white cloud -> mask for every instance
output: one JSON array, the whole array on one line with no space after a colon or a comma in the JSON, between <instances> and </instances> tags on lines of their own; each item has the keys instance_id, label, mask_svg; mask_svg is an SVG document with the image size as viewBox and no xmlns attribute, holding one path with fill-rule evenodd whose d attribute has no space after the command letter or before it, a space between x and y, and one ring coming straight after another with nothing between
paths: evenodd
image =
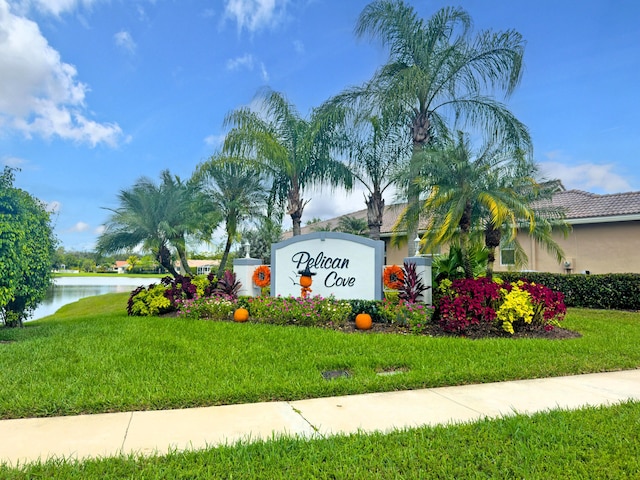
<instances>
[{"instance_id":1,"label":"white cloud","mask_svg":"<svg viewBox=\"0 0 640 480\"><path fill-rule=\"evenodd\" d=\"M567 189L577 189L597 193L617 193L631 190L631 185L625 178L614 172L615 165L611 164L602 164L586 163L575 165L570 165L558 162L551 161L539 163L541 173L547 178L554 179L559 178Z\"/></svg>"},{"instance_id":2,"label":"white cloud","mask_svg":"<svg viewBox=\"0 0 640 480\"><path fill-rule=\"evenodd\" d=\"M305 47L302 41L298 40L293 41L293 45L295 52L299 54L303 54L305 51Z\"/></svg>"},{"instance_id":3,"label":"white cloud","mask_svg":"<svg viewBox=\"0 0 640 480\"><path fill-rule=\"evenodd\" d=\"M84 232L90 229L90 225L84 222L80 221L81 222L78 222L72 227L67 231L70 232Z\"/></svg>"},{"instance_id":4,"label":"white cloud","mask_svg":"<svg viewBox=\"0 0 640 480\"><path fill-rule=\"evenodd\" d=\"M242 56L227 60L226 65L227 70L231 71L235 71L243 69L250 71L254 71L256 64L260 72L261 79L265 82L269 82L269 74L267 70L266 65L262 62L256 60L253 55L247 53Z\"/></svg>"},{"instance_id":5,"label":"white cloud","mask_svg":"<svg viewBox=\"0 0 640 480\"><path fill-rule=\"evenodd\" d=\"M366 209L365 197L369 194L363 185L359 184L354 187L352 191L348 192L340 188L333 190L327 187L305 191L302 196L306 200L310 200L304 211L302 221L303 225L309 220L313 218L318 218L326 220L349 214ZM389 188L384 192L383 197L387 206L397 202L394 188ZM283 223L286 228L291 228L291 220L289 216L285 216Z\"/></svg>"},{"instance_id":6,"label":"white cloud","mask_svg":"<svg viewBox=\"0 0 640 480\"><path fill-rule=\"evenodd\" d=\"M141 22L146 22L148 19L146 12L143 6L138 4L136 10L137 8L138 17Z\"/></svg>"},{"instance_id":7,"label":"white cloud","mask_svg":"<svg viewBox=\"0 0 640 480\"><path fill-rule=\"evenodd\" d=\"M125 50L131 54L135 52L136 48L136 44L133 39L130 33L126 31L118 31L114 36L114 40L117 46Z\"/></svg>"},{"instance_id":8,"label":"white cloud","mask_svg":"<svg viewBox=\"0 0 640 480\"><path fill-rule=\"evenodd\" d=\"M263 62L260 62L260 67L262 80L265 82L268 82L269 80L269 75L265 65Z\"/></svg>"},{"instance_id":9,"label":"white cloud","mask_svg":"<svg viewBox=\"0 0 640 480\"><path fill-rule=\"evenodd\" d=\"M2 165L7 166L13 168L21 168L25 166L29 163L27 160L16 157L11 156L7 156L2 158L2 162L1 160Z\"/></svg>"},{"instance_id":10,"label":"white cloud","mask_svg":"<svg viewBox=\"0 0 640 480\"><path fill-rule=\"evenodd\" d=\"M239 32L246 28L250 32L254 32L266 28L272 28L279 24L284 17L288 0L225 0L225 18L231 18L237 22Z\"/></svg>"},{"instance_id":11,"label":"white cloud","mask_svg":"<svg viewBox=\"0 0 640 480\"><path fill-rule=\"evenodd\" d=\"M13 3L22 14L31 8L50 15L59 16L64 13L74 10L81 6L89 8L94 4L104 0L19 0Z\"/></svg>"},{"instance_id":12,"label":"white cloud","mask_svg":"<svg viewBox=\"0 0 640 480\"><path fill-rule=\"evenodd\" d=\"M34 135L50 138L56 136L66 140L88 143L93 146L102 143L114 146L119 142L122 132L119 126L113 123L98 123L85 117L85 97L88 87L77 79L77 72L75 67L62 61L59 53L49 45L47 40L43 37L37 24L29 19L13 14L6 0L0 0L0 94L0 123L3 127L19 131L29 138ZM64 2L53 2L62 7Z\"/></svg>"},{"instance_id":13,"label":"white cloud","mask_svg":"<svg viewBox=\"0 0 640 480\"><path fill-rule=\"evenodd\" d=\"M253 70L254 64L254 57L250 54L245 54L245 55L231 59L227 60L226 66L228 70L234 71L243 68L245 68L249 70Z\"/></svg>"},{"instance_id":14,"label":"white cloud","mask_svg":"<svg viewBox=\"0 0 640 480\"><path fill-rule=\"evenodd\" d=\"M94 234L98 235L102 235L105 231L106 230L106 226L104 225L100 225L94 229Z\"/></svg>"},{"instance_id":15,"label":"white cloud","mask_svg":"<svg viewBox=\"0 0 640 480\"><path fill-rule=\"evenodd\" d=\"M61 202L57 201L53 200L55 201L48 202L46 205L46 210L51 213L55 214L60 212L62 206Z\"/></svg>"},{"instance_id":16,"label":"white cloud","mask_svg":"<svg viewBox=\"0 0 640 480\"><path fill-rule=\"evenodd\" d=\"M211 134L213 135L206 136L204 140L205 144L211 147L217 148L222 146L224 142L225 138L225 134L215 135Z\"/></svg>"}]
</instances>

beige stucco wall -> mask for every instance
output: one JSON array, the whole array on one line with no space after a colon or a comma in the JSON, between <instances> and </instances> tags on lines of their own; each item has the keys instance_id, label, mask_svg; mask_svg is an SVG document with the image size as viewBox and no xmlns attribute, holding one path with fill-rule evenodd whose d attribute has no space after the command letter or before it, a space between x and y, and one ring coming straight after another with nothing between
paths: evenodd
<instances>
[{"instance_id":1,"label":"beige stucco wall","mask_svg":"<svg viewBox=\"0 0 640 480\"><path fill-rule=\"evenodd\" d=\"M391 245L391 237L384 237L380 239L385 242L385 265L402 265L404 261L408 254L408 246L405 238L402 239L402 243L399 248L395 246ZM427 253L435 254L440 253L440 249L436 252L422 252ZM443 251L448 251L448 248L444 248Z\"/></svg>"},{"instance_id":2,"label":"beige stucco wall","mask_svg":"<svg viewBox=\"0 0 640 480\"><path fill-rule=\"evenodd\" d=\"M614 273L640 273L640 221L610 223L574 224L572 231L566 239L560 234L555 235L555 239L563 249L567 260L571 261L572 267L569 273L581 273L588 271L593 274ZM529 264L524 269L556 273L566 273L564 265L559 263L541 247L537 245L524 233L520 233L518 239L529 258ZM499 257L496 266L496 272L507 268L499 264Z\"/></svg>"},{"instance_id":3,"label":"beige stucco wall","mask_svg":"<svg viewBox=\"0 0 640 480\"><path fill-rule=\"evenodd\" d=\"M385 265L402 265L408 253L408 246L405 240L400 248L391 245L391 239L387 237L388 238L381 238L385 243Z\"/></svg>"},{"instance_id":4,"label":"beige stucco wall","mask_svg":"<svg viewBox=\"0 0 640 480\"><path fill-rule=\"evenodd\" d=\"M640 273L640 221L574 224L571 232L566 239L559 233L553 236L564 251L566 259L572 262L572 269L569 271L542 247L531 241L530 237L522 232L518 235L518 239L528 256L530 262L522 269L545 272L560 273L581 273L588 271L593 274L616 273ZM386 264L402 265L404 259L407 255L407 247L406 243L400 248L392 246L389 238L382 238L385 242ZM506 271L508 267L500 265L500 253L496 252L496 257L495 271Z\"/></svg>"}]
</instances>

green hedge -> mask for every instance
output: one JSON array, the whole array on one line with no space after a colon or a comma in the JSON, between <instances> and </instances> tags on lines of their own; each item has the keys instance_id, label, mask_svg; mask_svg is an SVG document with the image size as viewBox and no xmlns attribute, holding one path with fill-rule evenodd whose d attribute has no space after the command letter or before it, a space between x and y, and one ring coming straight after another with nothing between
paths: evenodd
<instances>
[{"instance_id":1,"label":"green hedge","mask_svg":"<svg viewBox=\"0 0 640 480\"><path fill-rule=\"evenodd\" d=\"M574 274L557 274L534 272L496 272L495 275L509 282L521 279L540 284L561 292L565 295L565 303L567 307L576 307L625 310L640 310L640 274L608 274L596 275Z\"/></svg>"}]
</instances>

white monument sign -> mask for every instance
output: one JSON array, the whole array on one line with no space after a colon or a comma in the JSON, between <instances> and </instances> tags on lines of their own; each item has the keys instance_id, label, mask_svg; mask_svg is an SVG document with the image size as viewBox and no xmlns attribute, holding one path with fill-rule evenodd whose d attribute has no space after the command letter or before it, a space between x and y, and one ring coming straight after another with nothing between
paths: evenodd
<instances>
[{"instance_id":1,"label":"white monument sign","mask_svg":"<svg viewBox=\"0 0 640 480\"><path fill-rule=\"evenodd\" d=\"M271 254L271 295L300 297L305 295L299 281L303 273L311 276L312 283L306 293L310 296L334 297L338 299L350 299L381 300L383 295L382 284L382 273L384 253L384 241L376 241L363 237L337 232L317 232L298 236L272 245Z\"/></svg>"}]
</instances>

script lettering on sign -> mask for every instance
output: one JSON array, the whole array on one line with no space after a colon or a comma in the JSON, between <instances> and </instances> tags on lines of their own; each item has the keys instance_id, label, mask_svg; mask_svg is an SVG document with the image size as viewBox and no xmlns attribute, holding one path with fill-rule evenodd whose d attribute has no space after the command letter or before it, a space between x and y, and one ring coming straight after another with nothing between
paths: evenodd
<instances>
[{"instance_id":1,"label":"script lettering on sign","mask_svg":"<svg viewBox=\"0 0 640 480\"><path fill-rule=\"evenodd\" d=\"M319 252L314 258L308 251L301 251L293 254L292 261L298 271L303 270L307 268L312 271L321 270L331 270L324 277L324 285L329 288L336 287L353 287L356 281L355 277L341 275L335 270L341 270L348 269L350 260L346 258L326 256L325 252Z\"/></svg>"},{"instance_id":2,"label":"script lettering on sign","mask_svg":"<svg viewBox=\"0 0 640 480\"><path fill-rule=\"evenodd\" d=\"M272 246L272 267L273 295L300 296L299 276L300 272L307 271L314 275L311 287L311 295L330 296L343 299L380 299L382 295L381 279L382 263L384 252L384 243L357 236L335 232L317 232L310 234L297 236Z\"/></svg>"}]
</instances>

